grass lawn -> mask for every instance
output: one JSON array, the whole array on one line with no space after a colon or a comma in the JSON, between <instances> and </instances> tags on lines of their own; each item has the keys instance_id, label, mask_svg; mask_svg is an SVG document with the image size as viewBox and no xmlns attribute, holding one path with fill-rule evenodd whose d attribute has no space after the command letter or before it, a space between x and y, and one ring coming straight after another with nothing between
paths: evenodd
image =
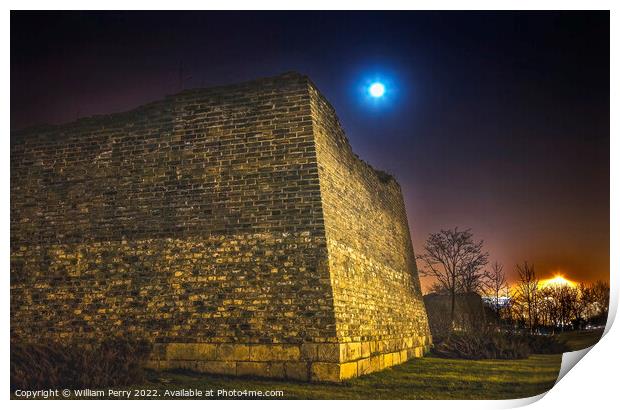
<instances>
[{"instance_id":1,"label":"grass lawn","mask_svg":"<svg viewBox=\"0 0 620 410\"><path fill-rule=\"evenodd\" d=\"M534 355L527 359L521 360L476 360L476 361L427 357L412 360L404 364L339 384L309 383L253 379L243 379L197 374L185 371L152 372L148 374L149 381L139 388L158 389L161 396L166 389L171 390L185 389L216 390L280 390L284 392L283 399L499 399L520 398L536 395L550 389L555 382L559 371L561 359L561 355Z\"/></svg>"}]
</instances>

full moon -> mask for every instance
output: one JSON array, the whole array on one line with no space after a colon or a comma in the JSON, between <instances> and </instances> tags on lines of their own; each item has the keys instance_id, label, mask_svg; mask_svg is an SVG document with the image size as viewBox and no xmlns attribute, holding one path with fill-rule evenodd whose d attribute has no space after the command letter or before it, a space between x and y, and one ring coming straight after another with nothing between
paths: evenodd
<instances>
[{"instance_id":1,"label":"full moon","mask_svg":"<svg viewBox=\"0 0 620 410\"><path fill-rule=\"evenodd\" d=\"M381 97L384 95L385 91L385 87L382 83L378 82L374 82L376 83L371 84L369 88L369 92L372 97L377 98Z\"/></svg>"}]
</instances>

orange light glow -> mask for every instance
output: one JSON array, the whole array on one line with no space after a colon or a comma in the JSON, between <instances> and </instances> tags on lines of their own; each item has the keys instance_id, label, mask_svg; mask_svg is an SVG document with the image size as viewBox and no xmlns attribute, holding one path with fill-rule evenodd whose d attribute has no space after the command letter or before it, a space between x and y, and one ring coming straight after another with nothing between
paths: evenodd
<instances>
[{"instance_id":1,"label":"orange light glow","mask_svg":"<svg viewBox=\"0 0 620 410\"><path fill-rule=\"evenodd\" d=\"M569 280L558 274L556 276L550 279L544 279L539 281L539 288L552 287L562 287L566 286L572 288L576 287L577 285L574 281Z\"/></svg>"}]
</instances>

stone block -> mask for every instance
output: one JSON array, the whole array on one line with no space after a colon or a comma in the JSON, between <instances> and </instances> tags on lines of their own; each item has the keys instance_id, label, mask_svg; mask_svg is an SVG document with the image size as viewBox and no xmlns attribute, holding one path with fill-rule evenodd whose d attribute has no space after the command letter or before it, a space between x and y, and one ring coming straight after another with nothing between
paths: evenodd
<instances>
[{"instance_id":1,"label":"stone block","mask_svg":"<svg viewBox=\"0 0 620 410\"><path fill-rule=\"evenodd\" d=\"M271 363L270 364L270 377L278 379L284 379L286 378L286 374L285 363L281 362L273 362Z\"/></svg>"},{"instance_id":2,"label":"stone block","mask_svg":"<svg viewBox=\"0 0 620 410\"><path fill-rule=\"evenodd\" d=\"M166 360L188 360L192 361L199 360L216 360L216 344L198 343L169 343L166 347Z\"/></svg>"},{"instance_id":3,"label":"stone block","mask_svg":"<svg viewBox=\"0 0 620 410\"><path fill-rule=\"evenodd\" d=\"M217 360L224 361L249 361L250 357L249 350L250 352L249 345L239 344L221 344L217 346L216 356Z\"/></svg>"},{"instance_id":4,"label":"stone block","mask_svg":"<svg viewBox=\"0 0 620 410\"><path fill-rule=\"evenodd\" d=\"M162 369L168 370L171 369L190 369L190 368L189 364L193 362L174 360L167 360L161 362Z\"/></svg>"},{"instance_id":5,"label":"stone block","mask_svg":"<svg viewBox=\"0 0 620 410\"><path fill-rule=\"evenodd\" d=\"M344 363L340 364L340 379L343 380L353 378L358 376L357 369L357 362L347 362L349 363Z\"/></svg>"},{"instance_id":6,"label":"stone block","mask_svg":"<svg viewBox=\"0 0 620 410\"><path fill-rule=\"evenodd\" d=\"M309 380L309 364L306 362L285 362L284 365L287 380L288 379L304 381Z\"/></svg>"},{"instance_id":7,"label":"stone block","mask_svg":"<svg viewBox=\"0 0 620 410\"><path fill-rule=\"evenodd\" d=\"M361 356L362 358L366 358L370 356L371 352L370 347L370 342L362 342L361 345Z\"/></svg>"},{"instance_id":8,"label":"stone block","mask_svg":"<svg viewBox=\"0 0 620 410\"><path fill-rule=\"evenodd\" d=\"M357 363L358 368L357 371L358 376L368 374L372 372L371 358L366 358L359 360Z\"/></svg>"},{"instance_id":9,"label":"stone block","mask_svg":"<svg viewBox=\"0 0 620 410\"><path fill-rule=\"evenodd\" d=\"M341 355L340 344L334 343L322 343L318 345L318 360L321 362L326 362L339 363L341 360Z\"/></svg>"},{"instance_id":10,"label":"stone block","mask_svg":"<svg viewBox=\"0 0 620 410\"><path fill-rule=\"evenodd\" d=\"M259 362L237 362L237 376L246 376L267 377L271 377L271 369L269 363Z\"/></svg>"},{"instance_id":11,"label":"stone block","mask_svg":"<svg viewBox=\"0 0 620 410\"><path fill-rule=\"evenodd\" d=\"M382 358L380 355L370 356L370 366L371 372L375 372L379 371L383 369L382 362Z\"/></svg>"},{"instance_id":12,"label":"stone block","mask_svg":"<svg viewBox=\"0 0 620 410\"><path fill-rule=\"evenodd\" d=\"M301 358L300 347L296 345L283 344L281 345L274 345L272 351L272 360L277 361L299 361Z\"/></svg>"},{"instance_id":13,"label":"stone block","mask_svg":"<svg viewBox=\"0 0 620 410\"><path fill-rule=\"evenodd\" d=\"M337 382L341 382L340 375L340 364L336 363L315 362L311 364L310 370L311 372L311 380L314 381Z\"/></svg>"},{"instance_id":14,"label":"stone block","mask_svg":"<svg viewBox=\"0 0 620 410\"><path fill-rule=\"evenodd\" d=\"M236 362L218 361L205 361L203 362L198 362L196 370L200 372L212 374L227 375L236 375Z\"/></svg>"},{"instance_id":15,"label":"stone block","mask_svg":"<svg viewBox=\"0 0 620 410\"><path fill-rule=\"evenodd\" d=\"M387 353L382 355L384 366L385 367L389 367L393 366L393 357L391 353Z\"/></svg>"},{"instance_id":16,"label":"stone block","mask_svg":"<svg viewBox=\"0 0 620 410\"><path fill-rule=\"evenodd\" d=\"M289 344L254 344L249 346L250 356L249 361L263 361L267 362L276 361L299 361L301 358L300 346Z\"/></svg>"},{"instance_id":17,"label":"stone block","mask_svg":"<svg viewBox=\"0 0 620 410\"><path fill-rule=\"evenodd\" d=\"M369 342L371 355L377 353L378 351L378 345L377 341L371 341Z\"/></svg>"},{"instance_id":18,"label":"stone block","mask_svg":"<svg viewBox=\"0 0 620 410\"><path fill-rule=\"evenodd\" d=\"M261 344L253 345L255 344L249 346L249 360L252 361L263 362L267 362L272 360L272 350L274 345Z\"/></svg>"},{"instance_id":19,"label":"stone block","mask_svg":"<svg viewBox=\"0 0 620 410\"><path fill-rule=\"evenodd\" d=\"M314 343L303 343L300 348L301 359L313 362L311 361L318 361L318 344Z\"/></svg>"},{"instance_id":20,"label":"stone block","mask_svg":"<svg viewBox=\"0 0 620 410\"><path fill-rule=\"evenodd\" d=\"M413 342L413 337L408 337L406 338L405 339L405 346L406 348L410 348L413 347L414 341Z\"/></svg>"},{"instance_id":21,"label":"stone block","mask_svg":"<svg viewBox=\"0 0 620 410\"><path fill-rule=\"evenodd\" d=\"M393 352L391 353L392 359L392 364L393 366L397 365L401 363L401 357L399 352Z\"/></svg>"},{"instance_id":22,"label":"stone block","mask_svg":"<svg viewBox=\"0 0 620 410\"><path fill-rule=\"evenodd\" d=\"M361 357L361 342L351 342L347 343L341 345L340 361L344 362L355 361Z\"/></svg>"}]
</instances>

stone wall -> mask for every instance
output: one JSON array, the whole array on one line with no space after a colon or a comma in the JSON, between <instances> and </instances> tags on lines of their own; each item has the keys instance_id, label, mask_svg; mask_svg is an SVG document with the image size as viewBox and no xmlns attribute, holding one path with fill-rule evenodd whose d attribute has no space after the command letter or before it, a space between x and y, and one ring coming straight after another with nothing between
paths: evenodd
<instances>
[{"instance_id":1,"label":"stone wall","mask_svg":"<svg viewBox=\"0 0 620 410\"><path fill-rule=\"evenodd\" d=\"M353 155L332 111L305 76L289 74L232 86L188 91L126 113L83 119L68 125L36 128L11 134L11 335L13 339L71 339L86 342L103 337L128 335L146 337L155 343L151 367L182 367L215 373L336 381L386 367L420 354L430 342L400 190L394 181L372 170Z\"/></svg>"}]
</instances>

